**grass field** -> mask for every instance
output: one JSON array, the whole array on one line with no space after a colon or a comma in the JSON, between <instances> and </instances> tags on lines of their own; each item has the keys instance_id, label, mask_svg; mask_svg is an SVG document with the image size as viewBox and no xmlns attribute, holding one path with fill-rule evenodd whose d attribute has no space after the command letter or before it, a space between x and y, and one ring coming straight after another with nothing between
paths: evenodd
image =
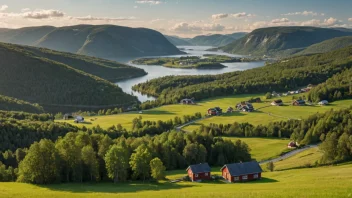
<instances>
[{"instance_id":1,"label":"grass field","mask_svg":"<svg viewBox=\"0 0 352 198\"><path fill-rule=\"evenodd\" d=\"M239 139L245 142L250 146L252 158L257 159L255 160L260 161L270 159L277 157L283 152L288 150L287 145L289 141L288 139L268 138L239 138L225 137L225 139L229 139L235 142L238 138Z\"/></svg>"},{"instance_id":2,"label":"grass field","mask_svg":"<svg viewBox=\"0 0 352 198\"><path fill-rule=\"evenodd\" d=\"M127 197L131 198L140 197L146 198L165 197L172 198L187 197L210 197L214 198L245 197L266 198L279 197L291 198L304 197L314 198L337 197L345 198L352 197L352 164L336 166L288 170L284 171L270 172L264 172L262 180L253 182L234 184L230 184L219 181L215 182L200 183L182 182L174 184L164 182L158 183L134 183L114 184L110 183L100 184L62 184L41 186L19 183L0 183L0 197L9 198L21 197L34 198L85 197L95 197L99 198L104 197ZM180 171L173 171L168 174L168 178L172 178L185 175L185 170ZM213 174L220 174L219 168L215 168Z\"/></svg>"},{"instance_id":3,"label":"grass field","mask_svg":"<svg viewBox=\"0 0 352 198\"><path fill-rule=\"evenodd\" d=\"M311 148L293 156L284 160L280 161L274 163L275 167L275 170L284 170L288 169L305 167L314 166L315 162L320 160L323 154L319 149L318 147L314 148ZM265 164L261 166L265 168Z\"/></svg>"},{"instance_id":4,"label":"grass field","mask_svg":"<svg viewBox=\"0 0 352 198\"><path fill-rule=\"evenodd\" d=\"M215 116L193 124L184 128L185 130L190 131L197 129L200 124L220 123L227 124L235 122L248 122L255 125L266 124L270 122L290 119L302 119L318 112L324 112L332 109L336 109L346 108L352 105L352 100L345 100L333 102L327 106L304 106L300 107L288 105L292 100L292 96L283 97L281 98L287 105L279 107L270 105L271 100L264 100L263 95L253 94L249 95L240 95L209 99L200 102L196 105L189 105L187 106L178 104L172 105L168 105L145 111L141 115L137 112L133 112L116 115L100 116L87 117L84 119L88 122L84 124L77 124L80 126L92 127L98 125L103 128L107 128L113 125L121 124L125 129L130 129L132 125L132 120L137 117L142 116L144 120L148 120L152 121L173 119L176 116L182 117L184 115L193 115L198 112L206 114L207 109L218 106L222 108L225 112L229 106L234 107L238 102L245 101L253 97L262 97L263 102L259 103L252 103L257 111L249 113L243 112L236 112L229 114L225 114L221 116ZM70 119L69 123L74 124ZM63 120L59 120L58 122L63 122Z\"/></svg>"}]
</instances>

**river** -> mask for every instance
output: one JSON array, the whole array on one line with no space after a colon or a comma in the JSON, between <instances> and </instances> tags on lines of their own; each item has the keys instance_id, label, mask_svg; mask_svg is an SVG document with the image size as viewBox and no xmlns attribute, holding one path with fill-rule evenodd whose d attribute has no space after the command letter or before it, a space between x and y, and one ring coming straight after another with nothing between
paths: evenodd
<instances>
[{"instance_id":1,"label":"river","mask_svg":"<svg viewBox=\"0 0 352 198\"><path fill-rule=\"evenodd\" d=\"M137 65L130 63L131 60L124 61L129 65L140 68L144 69L148 74L144 76L117 82L118 86L122 88L124 92L137 96L140 101L144 102L148 100L155 100L155 98L150 96L144 95L138 92L132 91L132 86L141 83L145 82L152 79L166 76L171 75L212 75L235 71L240 71L260 67L264 65L264 61L254 62L249 62L227 63L222 64L228 67L220 69L187 69L167 68L162 66L142 65ZM210 54L225 55L233 57L243 57L240 55L235 55L222 52L216 52L204 51L213 47L209 46L177 46L188 54L181 55L167 56L168 57L196 56L202 56L205 54Z\"/></svg>"}]
</instances>

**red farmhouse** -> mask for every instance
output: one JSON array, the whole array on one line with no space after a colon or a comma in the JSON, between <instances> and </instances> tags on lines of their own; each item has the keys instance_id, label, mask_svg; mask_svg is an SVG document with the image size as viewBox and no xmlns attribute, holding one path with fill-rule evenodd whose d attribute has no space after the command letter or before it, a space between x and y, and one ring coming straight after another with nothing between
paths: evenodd
<instances>
[{"instance_id":1,"label":"red farmhouse","mask_svg":"<svg viewBox=\"0 0 352 198\"><path fill-rule=\"evenodd\" d=\"M191 181L197 181L206 180L210 180L211 178L211 169L207 162L202 164L192 165L191 165L185 170L187 171L189 178L190 176Z\"/></svg>"},{"instance_id":2,"label":"red farmhouse","mask_svg":"<svg viewBox=\"0 0 352 198\"><path fill-rule=\"evenodd\" d=\"M258 163L259 162L253 161L251 162L237 163L224 165L221 169L223 178L229 181L230 182L242 182L254 180L261 179L261 176L262 170Z\"/></svg>"}]
</instances>

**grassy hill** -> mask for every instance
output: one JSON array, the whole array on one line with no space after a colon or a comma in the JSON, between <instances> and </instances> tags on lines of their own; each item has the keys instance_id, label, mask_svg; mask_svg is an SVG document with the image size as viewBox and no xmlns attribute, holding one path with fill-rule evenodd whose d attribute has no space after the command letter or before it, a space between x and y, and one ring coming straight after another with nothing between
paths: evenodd
<instances>
[{"instance_id":1,"label":"grassy hill","mask_svg":"<svg viewBox=\"0 0 352 198\"><path fill-rule=\"evenodd\" d=\"M256 55L260 56L265 55L275 56L285 52L285 50L293 50L293 53L297 51L292 49L301 49L320 42L337 37L347 36L352 35L352 32L345 31L337 29L324 28L310 27L271 27L267 28L256 29L242 38L237 40L230 44L220 48L226 52L238 54L249 54Z\"/></svg>"},{"instance_id":2,"label":"grassy hill","mask_svg":"<svg viewBox=\"0 0 352 198\"><path fill-rule=\"evenodd\" d=\"M69 183L65 184L45 185L41 186L21 183L0 183L0 197L6 197L10 198L19 197L38 198L50 197L54 198L65 197L141 197L149 198L162 197L217 197L221 198L230 197L243 197L278 198L285 197L289 198L300 197L320 198L323 197L347 197L352 196L352 183L350 182L352 178L352 164L338 166L300 169L272 172L264 172L262 180L252 182L236 184L230 184L222 182L206 182L200 183L182 182L173 184L168 182L152 183L132 182L117 184L110 183L88 184L75 184ZM186 175L186 170L180 170L178 171L169 171L166 178L174 179ZM213 174L220 174L220 166L212 169Z\"/></svg>"},{"instance_id":3,"label":"grassy hill","mask_svg":"<svg viewBox=\"0 0 352 198\"><path fill-rule=\"evenodd\" d=\"M31 103L37 103L49 111L70 111L99 108L98 109L108 106L115 106L130 105L137 102L136 98L125 93L117 86L103 79L76 69L68 65L42 57L33 55L33 53L15 45L5 44L0 44L0 58L1 62L0 73L0 94L16 98L27 101Z\"/></svg>"},{"instance_id":4,"label":"grassy hill","mask_svg":"<svg viewBox=\"0 0 352 198\"><path fill-rule=\"evenodd\" d=\"M134 57L158 55L182 54L175 46L174 46L160 33L151 29L139 28L133 28L110 25L75 25L77 26L56 27L38 27L24 28L12 30L4 30L0 31L0 41L4 42L29 45L47 48L60 51L75 53L103 58L113 59L125 57Z\"/></svg>"},{"instance_id":5,"label":"grassy hill","mask_svg":"<svg viewBox=\"0 0 352 198\"><path fill-rule=\"evenodd\" d=\"M336 50L342 48L347 47L352 45L352 36L348 36L344 37L339 37L327 40L310 46L299 52L293 55L303 55L320 53L324 53Z\"/></svg>"},{"instance_id":6,"label":"grassy hill","mask_svg":"<svg viewBox=\"0 0 352 198\"><path fill-rule=\"evenodd\" d=\"M33 113L41 113L44 111L42 107L36 104L32 104L28 102L14 98L1 95L0 96L0 110L11 111L21 111Z\"/></svg>"},{"instance_id":7,"label":"grassy hill","mask_svg":"<svg viewBox=\"0 0 352 198\"><path fill-rule=\"evenodd\" d=\"M45 58L71 66L71 67L85 72L102 78L112 82L117 82L117 81L145 75L147 73L142 69L130 66L113 61L82 55L78 55L76 54L56 51L44 48L31 47L25 46L15 46L16 48L27 52L34 56Z\"/></svg>"},{"instance_id":8,"label":"grassy hill","mask_svg":"<svg viewBox=\"0 0 352 198\"><path fill-rule=\"evenodd\" d=\"M197 36L187 41L194 45L207 46L213 46L217 47L220 46L224 46L231 43L236 40L243 37L247 33L232 33L234 34L224 35L220 34L206 35Z\"/></svg>"}]
</instances>

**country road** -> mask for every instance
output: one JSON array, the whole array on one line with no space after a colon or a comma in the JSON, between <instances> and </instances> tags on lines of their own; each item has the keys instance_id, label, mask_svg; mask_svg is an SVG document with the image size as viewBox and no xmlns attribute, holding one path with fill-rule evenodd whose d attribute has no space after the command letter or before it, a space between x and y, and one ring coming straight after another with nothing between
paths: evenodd
<instances>
[{"instance_id":1,"label":"country road","mask_svg":"<svg viewBox=\"0 0 352 198\"><path fill-rule=\"evenodd\" d=\"M305 147L298 149L294 150L283 155L277 158L272 159L268 160L265 160L258 163L260 164L264 164L270 162L277 162L288 158L304 151L311 148L314 148L320 145L318 144L316 145L309 145Z\"/></svg>"},{"instance_id":2,"label":"country road","mask_svg":"<svg viewBox=\"0 0 352 198\"><path fill-rule=\"evenodd\" d=\"M196 122L206 119L210 118L211 117L213 116L206 116L208 117L203 117L199 119L194 120L190 122L188 122L182 125L175 127L176 131L181 131L181 129Z\"/></svg>"}]
</instances>

